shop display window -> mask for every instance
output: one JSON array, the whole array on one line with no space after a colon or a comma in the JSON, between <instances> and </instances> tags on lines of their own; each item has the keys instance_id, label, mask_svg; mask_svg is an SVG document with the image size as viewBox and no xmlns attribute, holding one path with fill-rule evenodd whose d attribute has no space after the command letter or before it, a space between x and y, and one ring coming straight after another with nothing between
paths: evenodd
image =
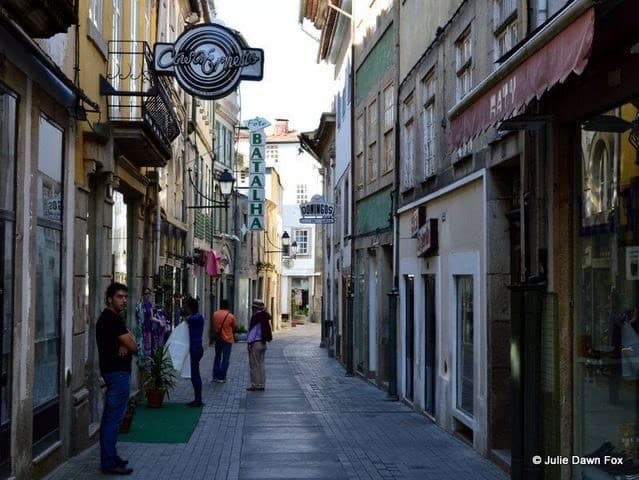
<instances>
[{"instance_id":1,"label":"shop display window","mask_svg":"<svg viewBox=\"0 0 639 480\"><path fill-rule=\"evenodd\" d=\"M575 454L597 456L624 454L635 462L639 461L639 185L639 157L634 138L639 138L639 125L636 121L637 107L627 104L584 122L580 134L581 160L577 177L580 209L575 247L575 297L574 308L575 330ZM628 474L623 468L630 468L630 462L625 462L618 472L589 472L593 467L584 467L583 478L609 478L596 476L602 474Z\"/></svg>"}]
</instances>

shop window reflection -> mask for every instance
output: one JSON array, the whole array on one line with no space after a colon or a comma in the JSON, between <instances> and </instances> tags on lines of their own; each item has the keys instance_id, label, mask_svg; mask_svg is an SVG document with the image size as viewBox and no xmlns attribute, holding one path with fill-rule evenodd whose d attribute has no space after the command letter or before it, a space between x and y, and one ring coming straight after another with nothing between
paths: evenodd
<instances>
[{"instance_id":1,"label":"shop window reflection","mask_svg":"<svg viewBox=\"0 0 639 480\"><path fill-rule=\"evenodd\" d=\"M597 455L605 450L610 454L624 453L636 462L639 458L639 271L639 231L636 219L638 201L639 167L636 162L637 152L629 141L630 129L623 132L611 132L602 127L599 131L581 131L582 159L579 180L581 187L580 229L576 244L575 309L575 425L575 453ZM619 117L629 123L636 118L637 110L632 104L626 104L605 114Z\"/></svg>"}]
</instances>

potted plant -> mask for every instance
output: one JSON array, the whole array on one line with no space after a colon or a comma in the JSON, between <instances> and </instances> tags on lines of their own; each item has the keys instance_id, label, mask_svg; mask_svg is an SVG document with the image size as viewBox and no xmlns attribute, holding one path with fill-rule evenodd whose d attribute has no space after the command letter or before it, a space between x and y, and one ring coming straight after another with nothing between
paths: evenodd
<instances>
[{"instance_id":1,"label":"potted plant","mask_svg":"<svg viewBox=\"0 0 639 480\"><path fill-rule=\"evenodd\" d=\"M119 426L119 433L125 433L129 432L135 411L135 409L139 403L137 398L134 396L129 398L127 405L127 408L124 415L122 420Z\"/></svg>"},{"instance_id":2,"label":"potted plant","mask_svg":"<svg viewBox=\"0 0 639 480\"><path fill-rule=\"evenodd\" d=\"M145 372L143 385L146 392L148 406L152 408L160 408L163 402L164 396L168 396L169 391L176 386L176 374L168 354L168 347L162 346L154 350L148 358L147 368Z\"/></svg>"},{"instance_id":3,"label":"potted plant","mask_svg":"<svg viewBox=\"0 0 639 480\"><path fill-rule=\"evenodd\" d=\"M247 337L248 336L246 327L244 325L240 325L235 328L234 335L236 343L237 342L242 342L246 341Z\"/></svg>"}]
</instances>

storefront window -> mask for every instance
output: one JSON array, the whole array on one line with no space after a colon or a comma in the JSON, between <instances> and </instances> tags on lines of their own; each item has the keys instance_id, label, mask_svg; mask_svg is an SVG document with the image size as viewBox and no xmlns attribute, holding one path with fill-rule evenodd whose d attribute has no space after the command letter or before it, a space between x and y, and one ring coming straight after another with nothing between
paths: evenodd
<instances>
[{"instance_id":1,"label":"storefront window","mask_svg":"<svg viewBox=\"0 0 639 480\"><path fill-rule=\"evenodd\" d=\"M474 327L473 314L473 275L460 275L455 277L456 283L457 351L457 366L456 370L457 382L457 398L456 405L458 409L472 417L473 412L474 364L474 350L473 331Z\"/></svg>"},{"instance_id":2,"label":"storefront window","mask_svg":"<svg viewBox=\"0 0 639 480\"><path fill-rule=\"evenodd\" d=\"M13 264L14 242L15 201L16 131L16 110L17 102L15 97L6 92L0 86L0 251L2 258L0 265L0 425L6 425L10 419L11 351L13 322L13 296L14 268ZM8 453L0 446L0 462L6 461ZM0 440L0 444L7 443ZM0 435L6 435L3 431Z\"/></svg>"},{"instance_id":3,"label":"storefront window","mask_svg":"<svg viewBox=\"0 0 639 480\"><path fill-rule=\"evenodd\" d=\"M60 325L60 293L61 289L60 278L60 263L61 231L39 226L37 232L37 249L38 253L37 268L37 282L38 300L36 304L35 377L33 399L36 407L44 404L58 397L59 389L58 373Z\"/></svg>"},{"instance_id":4,"label":"storefront window","mask_svg":"<svg viewBox=\"0 0 639 480\"><path fill-rule=\"evenodd\" d=\"M59 408L58 403L60 388L59 379L60 361L61 301L62 288L61 281L61 258L63 195L63 131L45 116L41 116L39 121L38 140L38 167L37 200L38 223L36 233L36 250L37 254L36 269L35 327L34 336L35 346L34 365L33 402L34 412L33 441L37 444L42 440L56 438L59 418Z\"/></svg>"},{"instance_id":5,"label":"storefront window","mask_svg":"<svg viewBox=\"0 0 639 480\"><path fill-rule=\"evenodd\" d=\"M15 187L15 148L16 132L15 128L16 110L16 102L15 98L3 92L0 86L0 210L4 210L13 212L14 208Z\"/></svg>"},{"instance_id":6,"label":"storefront window","mask_svg":"<svg viewBox=\"0 0 639 480\"><path fill-rule=\"evenodd\" d=\"M638 110L630 103L605 114L610 117L598 116L585 123L588 130L581 130L581 158L579 175L580 211L575 256L575 444L578 454L619 455L623 452L636 462L639 458L639 205L639 171L638 154L629 139L637 133L633 122ZM627 130L621 133L606 131L610 124L604 120L617 117L627 121Z\"/></svg>"}]
</instances>

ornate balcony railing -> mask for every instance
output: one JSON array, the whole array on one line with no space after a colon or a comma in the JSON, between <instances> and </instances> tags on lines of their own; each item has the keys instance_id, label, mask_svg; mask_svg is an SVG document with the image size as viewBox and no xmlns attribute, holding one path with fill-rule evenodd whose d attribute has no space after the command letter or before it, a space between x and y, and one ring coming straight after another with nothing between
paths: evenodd
<instances>
[{"instance_id":1,"label":"ornate balcony railing","mask_svg":"<svg viewBox=\"0 0 639 480\"><path fill-rule=\"evenodd\" d=\"M31 37L38 38L47 38L59 33L63 33L67 31L70 26L77 23L77 11L76 6L77 0L2 0L0 3L0 8L6 10L11 16Z\"/></svg>"},{"instance_id":2,"label":"ornate balcony railing","mask_svg":"<svg viewBox=\"0 0 639 480\"><path fill-rule=\"evenodd\" d=\"M108 55L108 74L100 77L100 93L107 96L108 117L113 127L116 142L125 155L138 166L162 166L171 155L171 142L180 134L179 123L172 103L170 81L165 77L159 77L152 71L152 55L149 45L143 41L110 41ZM153 151L149 151L147 147L152 147ZM147 140L140 144L139 140Z\"/></svg>"}]
</instances>

